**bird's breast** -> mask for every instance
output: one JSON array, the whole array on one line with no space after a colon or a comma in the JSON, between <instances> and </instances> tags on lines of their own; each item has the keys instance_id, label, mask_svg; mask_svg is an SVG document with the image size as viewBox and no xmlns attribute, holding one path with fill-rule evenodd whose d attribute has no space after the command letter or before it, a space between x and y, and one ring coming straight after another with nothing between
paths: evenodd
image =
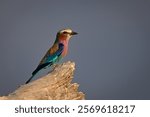
<instances>
[{"instance_id":1,"label":"bird's breast","mask_svg":"<svg viewBox=\"0 0 150 117\"><path fill-rule=\"evenodd\" d=\"M68 40L63 40L59 42L61 43L65 46L64 47L62 54L63 57L67 55L68 49Z\"/></svg>"}]
</instances>

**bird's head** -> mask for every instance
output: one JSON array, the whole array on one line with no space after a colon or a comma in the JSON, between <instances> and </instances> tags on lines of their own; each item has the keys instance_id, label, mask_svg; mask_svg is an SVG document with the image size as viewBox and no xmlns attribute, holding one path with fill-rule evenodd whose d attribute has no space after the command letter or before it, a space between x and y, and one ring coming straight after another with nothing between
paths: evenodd
<instances>
[{"instance_id":1,"label":"bird's head","mask_svg":"<svg viewBox=\"0 0 150 117\"><path fill-rule=\"evenodd\" d=\"M78 34L79 33L75 32L68 28L69 29L64 29L59 31L57 34L57 38L63 40L68 40L74 35Z\"/></svg>"}]
</instances>

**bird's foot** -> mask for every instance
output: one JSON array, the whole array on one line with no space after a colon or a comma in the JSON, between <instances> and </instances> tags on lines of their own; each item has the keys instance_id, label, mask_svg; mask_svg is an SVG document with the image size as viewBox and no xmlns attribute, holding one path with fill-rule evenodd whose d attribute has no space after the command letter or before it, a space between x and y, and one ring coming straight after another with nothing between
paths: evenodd
<instances>
[{"instance_id":1,"label":"bird's foot","mask_svg":"<svg viewBox=\"0 0 150 117\"><path fill-rule=\"evenodd\" d=\"M56 64L56 63L52 65L52 69L56 69L54 68L58 67L59 64Z\"/></svg>"},{"instance_id":2,"label":"bird's foot","mask_svg":"<svg viewBox=\"0 0 150 117\"><path fill-rule=\"evenodd\" d=\"M51 70L47 73L50 73L55 70L56 66L57 68L59 64L56 64L56 63L52 65L51 68Z\"/></svg>"}]
</instances>

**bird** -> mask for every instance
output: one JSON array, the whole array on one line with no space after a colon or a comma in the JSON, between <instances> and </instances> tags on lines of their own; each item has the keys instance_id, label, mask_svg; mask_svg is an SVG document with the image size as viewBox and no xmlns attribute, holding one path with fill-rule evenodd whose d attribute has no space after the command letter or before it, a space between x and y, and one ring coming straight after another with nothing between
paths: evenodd
<instances>
[{"instance_id":1,"label":"bird","mask_svg":"<svg viewBox=\"0 0 150 117\"><path fill-rule=\"evenodd\" d=\"M54 42L54 43L51 48L47 51L45 55L41 60L36 68L32 73L31 77L24 83L27 84L28 84L37 73L41 70L45 68L53 65L54 64L58 63L61 59L67 55L68 49L68 45L70 38L74 35L78 34L78 33L73 31L72 29L68 28L64 29L63 29L57 32L55 41Z\"/></svg>"}]
</instances>

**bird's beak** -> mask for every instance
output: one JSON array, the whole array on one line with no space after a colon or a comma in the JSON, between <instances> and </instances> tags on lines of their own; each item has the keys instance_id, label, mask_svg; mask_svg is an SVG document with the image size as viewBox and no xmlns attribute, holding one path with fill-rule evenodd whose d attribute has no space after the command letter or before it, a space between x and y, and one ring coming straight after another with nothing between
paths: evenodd
<instances>
[{"instance_id":1,"label":"bird's beak","mask_svg":"<svg viewBox=\"0 0 150 117\"><path fill-rule=\"evenodd\" d=\"M75 32L72 32L71 35L77 35L79 33Z\"/></svg>"}]
</instances>

